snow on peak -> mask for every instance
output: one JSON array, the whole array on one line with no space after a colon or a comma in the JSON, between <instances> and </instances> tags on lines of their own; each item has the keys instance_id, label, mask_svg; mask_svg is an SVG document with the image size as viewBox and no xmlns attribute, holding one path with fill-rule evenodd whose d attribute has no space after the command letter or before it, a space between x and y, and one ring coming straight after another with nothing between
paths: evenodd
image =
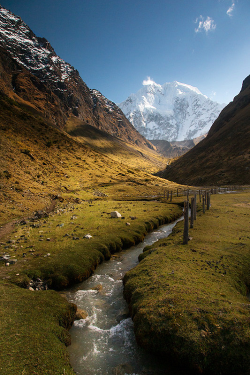
<instances>
[{"instance_id":1,"label":"snow on peak","mask_svg":"<svg viewBox=\"0 0 250 375\"><path fill-rule=\"evenodd\" d=\"M166 83L162 85L156 84L149 76L143 83L143 87L136 93L131 95L123 102L118 105L129 120L140 133L149 140L158 139L164 139L169 141L191 139L206 134L224 106L211 100L200 92L196 87L176 81Z\"/></svg>"},{"instance_id":2,"label":"snow on peak","mask_svg":"<svg viewBox=\"0 0 250 375\"><path fill-rule=\"evenodd\" d=\"M201 95L207 98L208 98L207 96L201 93L199 89L193 86L187 84L181 83L177 81L174 81L174 84L176 84L176 86L180 87L178 88L182 87L189 90L194 92L199 95Z\"/></svg>"},{"instance_id":3,"label":"snow on peak","mask_svg":"<svg viewBox=\"0 0 250 375\"><path fill-rule=\"evenodd\" d=\"M65 81L70 75L73 72L74 68L59 57L58 57L49 43L46 39L37 37L28 26L24 23L20 17L16 16L11 12L1 6L0 7L0 45L7 49L14 59L35 75L39 76L42 81L46 81L51 78L55 81Z\"/></svg>"},{"instance_id":4,"label":"snow on peak","mask_svg":"<svg viewBox=\"0 0 250 375\"><path fill-rule=\"evenodd\" d=\"M160 85L155 82L149 77L148 76L146 80L143 80L142 85L145 86L151 85L158 86L162 86Z\"/></svg>"}]
</instances>

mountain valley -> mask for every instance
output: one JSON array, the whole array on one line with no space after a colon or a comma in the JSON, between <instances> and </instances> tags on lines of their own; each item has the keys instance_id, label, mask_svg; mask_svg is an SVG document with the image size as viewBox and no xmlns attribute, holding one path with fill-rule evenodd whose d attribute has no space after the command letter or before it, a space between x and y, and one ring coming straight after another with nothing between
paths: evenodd
<instances>
[{"instance_id":1,"label":"mountain valley","mask_svg":"<svg viewBox=\"0 0 250 375\"><path fill-rule=\"evenodd\" d=\"M120 327L127 321L134 324L135 340L141 347L139 351L148 350L164 365L174 364L171 374L187 374L232 375L249 373L250 363L249 302L247 298L250 282L248 268L250 264L249 214L250 142L250 76L244 80L241 91L226 108L206 97L194 87L176 82L159 85L149 79L137 94L133 94L119 106L85 84L76 69L59 57L45 38L37 37L21 19L0 5L0 284L1 302L0 375L75 375L67 348L72 343L70 329L74 325L80 338L87 326L94 332L96 339L110 331L111 350L119 352L127 342L126 329L121 335ZM96 310L84 311L78 304L86 299L87 294L100 297L97 309L102 312L102 306L110 307L100 278L95 278L94 287L82 291L80 284L91 277L102 262L111 290L114 281L124 286L123 294L115 297L127 300L127 308L116 313L111 329L92 325ZM169 237L161 227L161 240L143 248L136 266L124 275L118 263L126 263L122 252L143 241L146 235L167 222L174 228ZM183 244L183 205L188 196L194 201L197 192L197 221L189 230L188 244ZM160 374L144 362L140 372L131 366L127 363L110 364L113 374ZM234 194L212 194L217 186L223 185L226 191L230 185L245 185ZM117 275L105 270L105 261L117 260ZM72 345L72 353L79 357L85 374L85 355ZM77 295L77 304L67 298L68 287L73 287ZM202 195L211 196L211 205L202 206ZM111 334L118 332L123 344L119 347ZM90 346L92 355L97 353L94 341ZM109 357L100 352L101 361L110 361Z\"/></svg>"}]
</instances>

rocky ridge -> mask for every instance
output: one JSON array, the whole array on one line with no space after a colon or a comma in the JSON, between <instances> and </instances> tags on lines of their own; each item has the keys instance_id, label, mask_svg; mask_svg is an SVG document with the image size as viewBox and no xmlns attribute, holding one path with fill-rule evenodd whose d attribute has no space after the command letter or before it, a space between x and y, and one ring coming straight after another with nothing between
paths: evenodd
<instances>
[{"instance_id":1,"label":"rocky ridge","mask_svg":"<svg viewBox=\"0 0 250 375\"><path fill-rule=\"evenodd\" d=\"M40 91L38 96L43 94L43 105L35 105L35 109L39 111L49 122L61 129L66 129L66 124L69 119L71 120L71 127L76 122L78 127L80 123L93 126L110 133L128 142L152 148L154 148L141 134L137 132L117 106L106 98L96 90L90 90L80 76L77 70L58 56L51 45L45 38L37 37L27 25L22 20L22 19L6 9L0 6L0 47L11 56L7 58L16 62L14 69L9 71L11 86L9 85L8 96L13 96L13 92L28 102L35 100L30 94L30 87L27 87L27 72L30 72L29 83L36 86L36 91ZM51 102L50 110L48 110L46 102ZM21 79L20 75L26 75L26 80ZM22 88L17 84L22 81Z\"/></svg>"}]
</instances>

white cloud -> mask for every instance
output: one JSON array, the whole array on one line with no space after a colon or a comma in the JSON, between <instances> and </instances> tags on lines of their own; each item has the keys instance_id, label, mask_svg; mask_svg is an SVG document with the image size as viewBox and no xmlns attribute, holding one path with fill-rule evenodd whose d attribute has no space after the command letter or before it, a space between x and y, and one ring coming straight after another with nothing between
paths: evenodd
<instances>
[{"instance_id":1,"label":"white cloud","mask_svg":"<svg viewBox=\"0 0 250 375\"><path fill-rule=\"evenodd\" d=\"M229 7L228 11L227 9L227 14L228 16L232 17L232 13L233 13L235 7L235 3L233 2L231 6L232 7Z\"/></svg>"},{"instance_id":2,"label":"white cloud","mask_svg":"<svg viewBox=\"0 0 250 375\"><path fill-rule=\"evenodd\" d=\"M208 16L205 20L204 18L201 14L196 20L195 23L198 23L198 27L195 30L196 33L204 31L207 33L210 31L215 30L216 26L216 25L213 19L209 17Z\"/></svg>"}]
</instances>

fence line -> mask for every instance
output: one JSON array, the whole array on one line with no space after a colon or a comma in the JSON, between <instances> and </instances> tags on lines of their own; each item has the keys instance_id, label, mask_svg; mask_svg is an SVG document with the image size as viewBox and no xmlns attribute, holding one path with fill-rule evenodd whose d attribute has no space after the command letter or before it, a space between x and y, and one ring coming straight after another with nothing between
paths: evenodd
<instances>
[{"instance_id":1,"label":"fence line","mask_svg":"<svg viewBox=\"0 0 250 375\"><path fill-rule=\"evenodd\" d=\"M194 227L194 221L196 220L196 216L197 200L196 196L199 194L199 201L202 205L203 214L205 214L206 210L209 210L211 205L211 194L223 193L231 191L242 190L249 189L249 187L237 186L229 186L227 187L223 187L209 188L203 190L199 189L197 193L197 190L190 191L189 189L183 191L183 195L186 196L186 200L184 200L184 221L183 240L183 244L187 244L189 239L188 237L189 229ZM191 202L189 204L189 198L190 192L195 196L191 198ZM189 218L188 210L189 212L189 205L191 209L190 220ZM177 195L180 196L179 189Z\"/></svg>"}]
</instances>

